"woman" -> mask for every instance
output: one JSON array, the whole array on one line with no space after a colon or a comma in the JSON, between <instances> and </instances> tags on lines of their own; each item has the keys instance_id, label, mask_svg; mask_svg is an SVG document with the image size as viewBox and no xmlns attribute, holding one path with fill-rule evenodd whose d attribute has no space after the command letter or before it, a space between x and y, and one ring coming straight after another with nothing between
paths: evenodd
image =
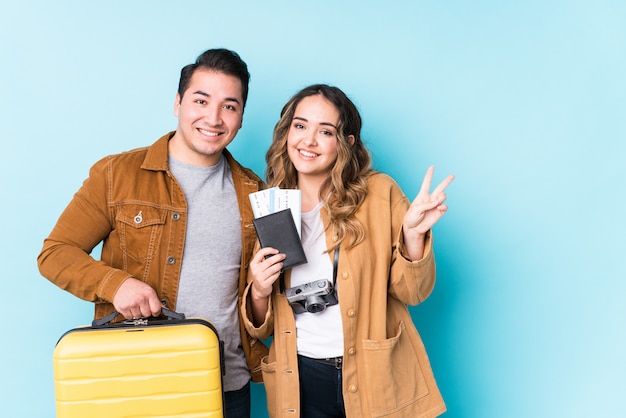
<instances>
[{"instance_id":1,"label":"woman","mask_svg":"<svg viewBox=\"0 0 626 418\"><path fill-rule=\"evenodd\" d=\"M446 211L444 190L453 179L450 175L430 193L433 168L428 169L416 199L411 204L393 179L370 168L370 156L360 137L361 118L354 104L340 89L326 85L312 85L300 91L284 106L266 157L268 185L302 190L302 243L309 263L282 272L283 254L272 248L261 248L252 259L242 306L245 325L252 336L264 339L273 336L269 355L262 364L269 412L271 417L400 417L437 416L446 410L435 382L423 344L406 306L420 303L432 292L435 280L435 267L430 230ZM303 300L296 300L303 294L311 296Z\"/></svg>"}]
</instances>

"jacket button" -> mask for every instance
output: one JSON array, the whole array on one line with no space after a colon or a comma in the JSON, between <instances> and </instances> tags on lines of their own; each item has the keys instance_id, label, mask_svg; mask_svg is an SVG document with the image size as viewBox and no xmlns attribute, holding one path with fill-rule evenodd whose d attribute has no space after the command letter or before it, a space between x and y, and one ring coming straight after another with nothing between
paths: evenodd
<instances>
[{"instance_id":1,"label":"jacket button","mask_svg":"<svg viewBox=\"0 0 626 418\"><path fill-rule=\"evenodd\" d=\"M354 355L356 351L354 347L350 347L348 350L348 354L350 355Z\"/></svg>"},{"instance_id":2,"label":"jacket button","mask_svg":"<svg viewBox=\"0 0 626 418\"><path fill-rule=\"evenodd\" d=\"M342 278L344 279L348 279L349 275L349 273L347 272L343 272L342 274Z\"/></svg>"},{"instance_id":3,"label":"jacket button","mask_svg":"<svg viewBox=\"0 0 626 418\"><path fill-rule=\"evenodd\" d=\"M171 265L175 264L176 260L175 257L171 256L167 257L167 264Z\"/></svg>"},{"instance_id":4,"label":"jacket button","mask_svg":"<svg viewBox=\"0 0 626 418\"><path fill-rule=\"evenodd\" d=\"M162 306L166 307L168 306L168 302L167 299L161 299L161 302Z\"/></svg>"},{"instance_id":5,"label":"jacket button","mask_svg":"<svg viewBox=\"0 0 626 418\"><path fill-rule=\"evenodd\" d=\"M181 217L181 215L179 213L175 212L172 214L172 218L174 221L178 221Z\"/></svg>"},{"instance_id":6,"label":"jacket button","mask_svg":"<svg viewBox=\"0 0 626 418\"><path fill-rule=\"evenodd\" d=\"M349 391L352 393L356 393L357 391L357 386L355 385L350 385L349 387Z\"/></svg>"},{"instance_id":7,"label":"jacket button","mask_svg":"<svg viewBox=\"0 0 626 418\"><path fill-rule=\"evenodd\" d=\"M356 313L354 309L349 309L347 312L348 317L353 318L356 316Z\"/></svg>"}]
</instances>

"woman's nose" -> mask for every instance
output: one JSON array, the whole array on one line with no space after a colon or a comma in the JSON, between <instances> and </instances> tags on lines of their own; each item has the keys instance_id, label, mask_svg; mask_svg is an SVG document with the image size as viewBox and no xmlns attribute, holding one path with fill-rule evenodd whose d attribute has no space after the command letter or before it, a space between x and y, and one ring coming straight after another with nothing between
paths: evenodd
<instances>
[{"instance_id":1,"label":"woman's nose","mask_svg":"<svg viewBox=\"0 0 626 418\"><path fill-rule=\"evenodd\" d=\"M316 143L315 134L312 132L305 134L304 143L304 144L308 146L312 146L316 145Z\"/></svg>"}]
</instances>

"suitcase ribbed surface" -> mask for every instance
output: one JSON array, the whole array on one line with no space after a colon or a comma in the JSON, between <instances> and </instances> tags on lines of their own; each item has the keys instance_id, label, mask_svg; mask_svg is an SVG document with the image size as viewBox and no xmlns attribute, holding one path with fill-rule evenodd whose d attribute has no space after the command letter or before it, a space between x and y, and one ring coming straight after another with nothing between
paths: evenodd
<instances>
[{"instance_id":1,"label":"suitcase ribbed surface","mask_svg":"<svg viewBox=\"0 0 626 418\"><path fill-rule=\"evenodd\" d=\"M175 325L89 330L74 330L64 335L57 344L53 357L57 418L139 418L178 417L223 417L221 367L221 357L219 341L214 331L206 325L197 323Z\"/></svg>"}]
</instances>

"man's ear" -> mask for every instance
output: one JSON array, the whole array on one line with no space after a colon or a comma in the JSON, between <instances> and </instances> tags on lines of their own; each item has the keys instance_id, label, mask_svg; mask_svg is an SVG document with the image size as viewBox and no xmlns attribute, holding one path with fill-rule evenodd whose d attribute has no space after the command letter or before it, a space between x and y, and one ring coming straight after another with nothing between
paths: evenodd
<instances>
[{"instance_id":1,"label":"man's ear","mask_svg":"<svg viewBox=\"0 0 626 418\"><path fill-rule=\"evenodd\" d=\"M180 103L181 101L181 97L179 93L177 93L175 97L174 109L173 113L177 118L179 114Z\"/></svg>"}]
</instances>

